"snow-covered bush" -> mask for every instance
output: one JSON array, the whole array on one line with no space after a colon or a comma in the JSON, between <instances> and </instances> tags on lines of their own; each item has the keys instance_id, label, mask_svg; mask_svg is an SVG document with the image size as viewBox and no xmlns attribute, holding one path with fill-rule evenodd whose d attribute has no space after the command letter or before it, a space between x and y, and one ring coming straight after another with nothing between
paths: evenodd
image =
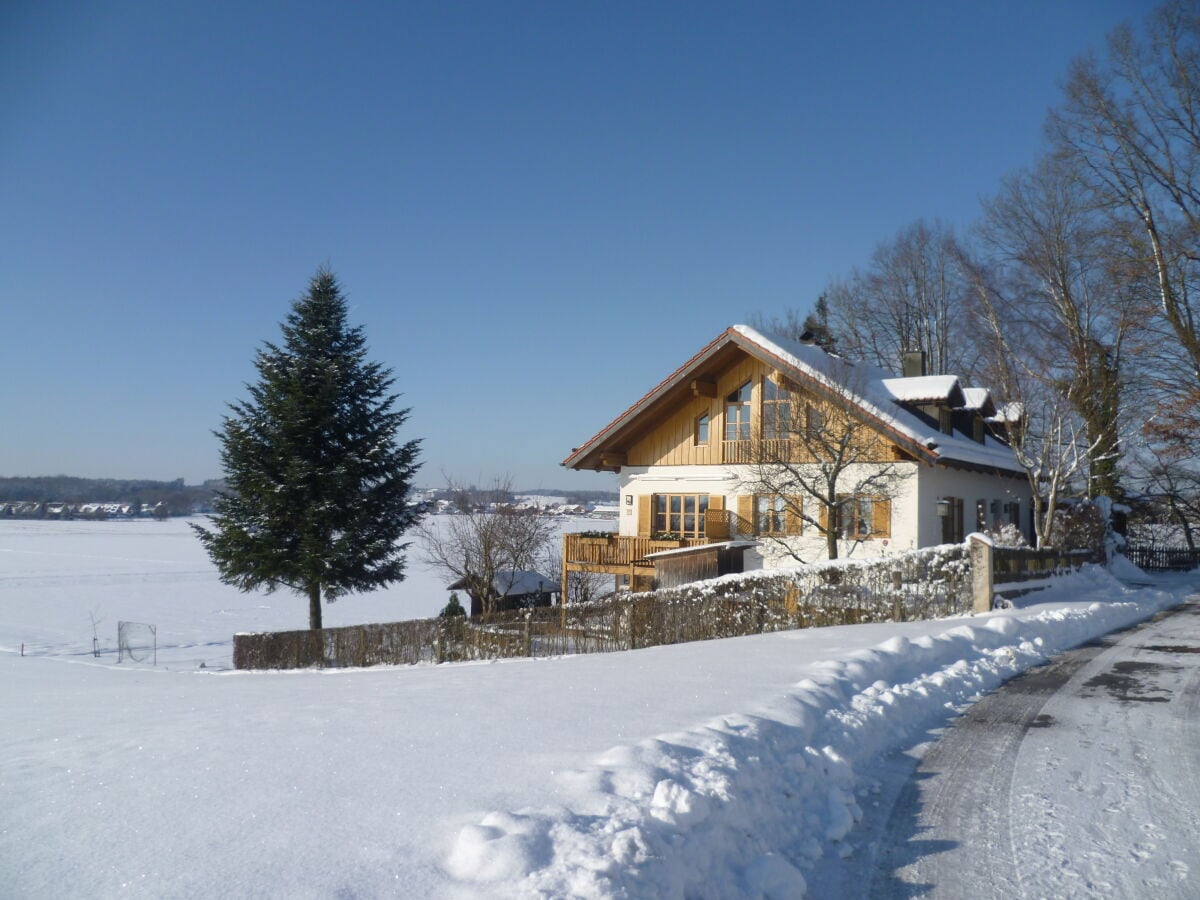
<instances>
[{"instance_id":1,"label":"snow-covered bush","mask_svg":"<svg viewBox=\"0 0 1200 900\"><path fill-rule=\"evenodd\" d=\"M1108 527L1107 519L1098 504L1092 501L1081 501L1056 509L1049 533L1048 546L1066 550L1087 550L1098 551L1103 548Z\"/></svg>"},{"instance_id":2,"label":"snow-covered bush","mask_svg":"<svg viewBox=\"0 0 1200 900\"><path fill-rule=\"evenodd\" d=\"M1015 548L1023 548L1029 546L1027 539L1018 526L1012 523L1005 523L988 530L987 534L992 538L994 547Z\"/></svg>"}]
</instances>

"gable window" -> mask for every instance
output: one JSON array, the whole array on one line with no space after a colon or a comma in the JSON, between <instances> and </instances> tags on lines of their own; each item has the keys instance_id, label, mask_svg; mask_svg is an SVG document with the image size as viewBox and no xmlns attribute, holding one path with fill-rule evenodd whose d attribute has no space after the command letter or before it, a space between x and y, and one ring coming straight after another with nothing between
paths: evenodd
<instances>
[{"instance_id":1,"label":"gable window","mask_svg":"<svg viewBox=\"0 0 1200 900\"><path fill-rule=\"evenodd\" d=\"M706 520L709 498L709 494L655 494L654 502L653 532L657 534L672 534L687 538L705 537Z\"/></svg>"},{"instance_id":2,"label":"gable window","mask_svg":"<svg viewBox=\"0 0 1200 900\"><path fill-rule=\"evenodd\" d=\"M977 415L973 420L973 436L975 441L982 444L985 443L985 427L983 419Z\"/></svg>"},{"instance_id":3,"label":"gable window","mask_svg":"<svg viewBox=\"0 0 1200 900\"><path fill-rule=\"evenodd\" d=\"M805 430L807 437L811 440L820 436L824 428L824 417L820 408L811 404L807 404L805 412L806 419L805 424Z\"/></svg>"},{"instance_id":4,"label":"gable window","mask_svg":"<svg viewBox=\"0 0 1200 900\"><path fill-rule=\"evenodd\" d=\"M710 417L708 413L704 413L696 418L694 422L694 430L693 441L695 446L707 445L709 441L709 435Z\"/></svg>"},{"instance_id":5,"label":"gable window","mask_svg":"<svg viewBox=\"0 0 1200 900\"><path fill-rule=\"evenodd\" d=\"M851 540L890 537L890 501L882 497L863 495L853 495L840 497L836 511L836 530L841 538Z\"/></svg>"},{"instance_id":6,"label":"gable window","mask_svg":"<svg viewBox=\"0 0 1200 900\"><path fill-rule=\"evenodd\" d=\"M751 382L746 383L728 395L726 399L725 426L725 441L749 440L751 436L751 399L752 395Z\"/></svg>"},{"instance_id":7,"label":"gable window","mask_svg":"<svg viewBox=\"0 0 1200 900\"><path fill-rule=\"evenodd\" d=\"M786 438L791 430L791 420L792 400L790 391L770 378L763 378L763 438L770 440Z\"/></svg>"}]
</instances>

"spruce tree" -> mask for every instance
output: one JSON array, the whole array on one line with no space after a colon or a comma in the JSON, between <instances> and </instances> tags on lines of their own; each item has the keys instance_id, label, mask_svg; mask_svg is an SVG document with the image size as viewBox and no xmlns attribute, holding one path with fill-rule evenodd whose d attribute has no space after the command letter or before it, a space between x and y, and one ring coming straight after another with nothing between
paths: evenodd
<instances>
[{"instance_id":1,"label":"spruce tree","mask_svg":"<svg viewBox=\"0 0 1200 900\"><path fill-rule=\"evenodd\" d=\"M425 509L410 501L411 482L418 467L419 440L397 443L397 435L410 410L397 408L391 371L367 359L362 328L348 325L346 303L334 275L323 267L312 277L308 292L295 302L282 326L282 347L268 342L255 355L259 382L248 385L249 399L231 403L218 437L228 486L214 501L213 530L194 527L225 582L244 590L288 588L308 598L310 629L321 629L321 600L374 589L404 578L406 544L397 543L406 530L418 522Z\"/></svg>"},{"instance_id":2,"label":"spruce tree","mask_svg":"<svg viewBox=\"0 0 1200 900\"><path fill-rule=\"evenodd\" d=\"M439 614L439 618L445 618L462 617L466 615L466 611L461 605L456 592L452 592L446 605Z\"/></svg>"}]
</instances>

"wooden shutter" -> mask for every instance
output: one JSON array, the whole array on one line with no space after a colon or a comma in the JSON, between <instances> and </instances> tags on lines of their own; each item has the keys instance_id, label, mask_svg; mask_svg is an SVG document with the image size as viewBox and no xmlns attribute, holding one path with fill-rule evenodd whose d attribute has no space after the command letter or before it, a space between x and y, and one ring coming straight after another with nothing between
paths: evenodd
<instances>
[{"instance_id":1,"label":"wooden shutter","mask_svg":"<svg viewBox=\"0 0 1200 900\"><path fill-rule=\"evenodd\" d=\"M754 495L738 495L737 500L737 514L736 529L739 534L751 536L756 534L754 511Z\"/></svg>"},{"instance_id":2,"label":"wooden shutter","mask_svg":"<svg viewBox=\"0 0 1200 900\"><path fill-rule=\"evenodd\" d=\"M653 514L653 495L640 495L638 498L637 517L637 535L640 537L649 537L651 533Z\"/></svg>"},{"instance_id":3,"label":"wooden shutter","mask_svg":"<svg viewBox=\"0 0 1200 900\"><path fill-rule=\"evenodd\" d=\"M802 533L803 525L803 520L801 516L803 508L803 500L801 496L797 495L790 495L786 497L785 510L786 533L789 535L798 535Z\"/></svg>"},{"instance_id":4,"label":"wooden shutter","mask_svg":"<svg viewBox=\"0 0 1200 900\"><path fill-rule=\"evenodd\" d=\"M725 510L725 497L721 495L709 495L705 524L705 536L711 540L728 540L730 536L729 520Z\"/></svg>"},{"instance_id":5,"label":"wooden shutter","mask_svg":"<svg viewBox=\"0 0 1200 900\"><path fill-rule=\"evenodd\" d=\"M887 538L890 537L891 511L891 503L889 498L877 498L873 504L873 519L871 528L872 536Z\"/></svg>"}]
</instances>

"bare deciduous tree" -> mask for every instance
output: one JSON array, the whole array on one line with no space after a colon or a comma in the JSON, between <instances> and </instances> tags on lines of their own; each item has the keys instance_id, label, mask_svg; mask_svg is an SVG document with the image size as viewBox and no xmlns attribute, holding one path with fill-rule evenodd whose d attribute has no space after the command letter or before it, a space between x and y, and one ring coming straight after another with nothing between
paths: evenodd
<instances>
[{"instance_id":1,"label":"bare deciduous tree","mask_svg":"<svg viewBox=\"0 0 1200 900\"><path fill-rule=\"evenodd\" d=\"M1125 222L1129 259L1152 289L1161 318L1174 338L1173 347L1186 365L1187 378L1161 381L1160 388L1177 388L1166 404L1189 412L1192 427L1200 423L1200 393L1193 388L1200 377L1200 308L1196 297L1200 274L1200 12L1194 2L1171 0L1152 15L1141 39L1130 26L1121 26L1110 35L1105 59L1088 56L1074 63L1067 82L1065 103L1050 115L1049 130L1059 150L1079 163L1079 169L1098 198L1107 205L1115 222Z\"/></svg>"},{"instance_id":2,"label":"bare deciduous tree","mask_svg":"<svg viewBox=\"0 0 1200 900\"><path fill-rule=\"evenodd\" d=\"M493 612L504 591L497 591L497 583L514 572L533 571L545 561L547 549L557 532L553 517L539 508L521 508L511 502L511 483L507 480L500 480L484 494L488 497L504 497L508 502L481 499L478 492L449 480L446 488L454 495L457 512L428 518L414 531L420 539L426 563L446 574L453 582L462 582L462 588L483 613Z\"/></svg>"},{"instance_id":3,"label":"bare deciduous tree","mask_svg":"<svg viewBox=\"0 0 1200 900\"><path fill-rule=\"evenodd\" d=\"M1152 418L1143 429L1144 442L1138 447L1139 465L1135 468L1137 486L1144 497L1158 507L1178 526L1189 549L1196 549L1196 523L1200 523L1200 462L1193 446L1194 432L1175 421L1162 422Z\"/></svg>"},{"instance_id":4,"label":"bare deciduous tree","mask_svg":"<svg viewBox=\"0 0 1200 900\"><path fill-rule=\"evenodd\" d=\"M889 446L865 420L859 401L863 387L851 364L831 355L829 383L817 394L806 393L788 381L767 380L762 424L751 442L749 473L741 481L741 489L755 498L753 530L797 561L804 561L793 535L799 530L797 522L823 536L828 559L839 558L839 539L857 540L891 527L876 521L876 516L890 515L890 505L907 473L891 458Z\"/></svg>"},{"instance_id":5,"label":"bare deciduous tree","mask_svg":"<svg viewBox=\"0 0 1200 900\"><path fill-rule=\"evenodd\" d=\"M1096 447L1088 443L1084 421L1061 391L1054 377L1047 377L1046 359L1037 351L1040 345L1029 339L1025 323L1004 318L1001 312L1003 299L990 280L986 269L977 265L973 276L976 292L974 308L980 327L981 360L1000 408L996 435L1007 441L1031 486L1035 535L1038 547L1047 547L1058 503L1079 482Z\"/></svg>"},{"instance_id":6,"label":"bare deciduous tree","mask_svg":"<svg viewBox=\"0 0 1200 900\"><path fill-rule=\"evenodd\" d=\"M1009 352L1038 365L1025 367L1052 393L1065 400L1082 421L1088 453L1088 496L1118 496L1119 427L1124 351L1135 322L1143 317L1136 285L1118 263L1120 255L1093 195L1080 184L1074 162L1049 156L1032 169L1009 178L998 195L986 204L980 235L992 267L992 290L980 299L991 306Z\"/></svg>"},{"instance_id":7,"label":"bare deciduous tree","mask_svg":"<svg viewBox=\"0 0 1200 900\"><path fill-rule=\"evenodd\" d=\"M565 585L567 594L562 600L566 603L585 603L600 599L615 592L615 576L608 573L574 570L566 573ZM545 572L550 573L559 573L563 572L562 547L561 542L551 542L545 556Z\"/></svg>"},{"instance_id":8,"label":"bare deciduous tree","mask_svg":"<svg viewBox=\"0 0 1200 900\"><path fill-rule=\"evenodd\" d=\"M964 329L961 311L969 293L969 284L960 266L961 255L956 237L946 225L920 220L901 230L894 238L879 245L867 267L830 286L826 293L829 307L829 325L838 342L839 351L850 357L894 371L900 362L902 351L923 350L929 374L972 375L974 358L968 331Z\"/></svg>"}]
</instances>

